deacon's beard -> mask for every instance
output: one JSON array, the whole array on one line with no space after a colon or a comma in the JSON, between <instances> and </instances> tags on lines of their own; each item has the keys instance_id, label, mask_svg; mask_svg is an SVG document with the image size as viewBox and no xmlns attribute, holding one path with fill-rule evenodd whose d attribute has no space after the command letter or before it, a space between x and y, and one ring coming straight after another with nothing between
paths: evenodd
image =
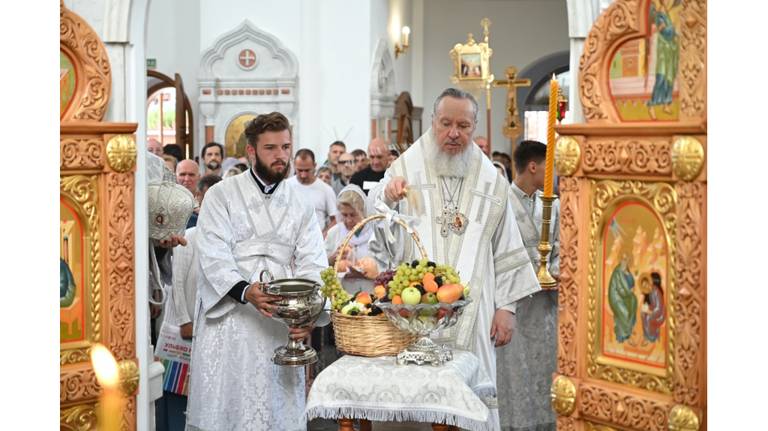
<instances>
[{"instance_id":1,"label":"deacon's beard","mask_svg":"<svg viewBox=\"0 0 768 431\"><path fill-rule=\"evenodd\" d=\"M216 161L214 160L205 165L210 170L214 171L220 168L220 164Z\"/></svg>"},{"instance_id":2,"label":"deacon's beard","mask_svg":"<svg viewBox=\"0 0 768 431\"><path fill-rule=\"evenodd\" d=\"M262 180L266 181L271 184L280 182L286 177L290 169L290 161L287 162L282 173L276 171L262 163L258 157L256 157L254 167L256 173Z\"/></svg>"},{"instance_id":3,"label":"deacon's beard","mask_svg":"<svg viewBox=\"0 0 768 431\"><path fill-rule=\"evenodd\" d=\"M433 172L438 176L455 177L465 177L468 173L472 156L472 143L468 144L460 153L454 154L448 154L440 148L438 143L433 141L430 145L425 145L425 153L426 159L430 161Z\"/></svg>"}]
</instances>

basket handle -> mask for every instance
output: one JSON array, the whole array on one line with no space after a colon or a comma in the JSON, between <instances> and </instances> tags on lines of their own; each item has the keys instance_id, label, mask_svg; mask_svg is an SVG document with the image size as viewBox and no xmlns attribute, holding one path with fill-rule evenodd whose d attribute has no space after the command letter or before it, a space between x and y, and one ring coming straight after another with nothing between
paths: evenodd
<instances>
[{"instance_id":1,"label":"basket handle","mask_svg":"<svg viewBox=\"0 0 768 431\"><path fill-rule=\"evenodd\" d=\"M375 214L365 218L358 223L350 230L340 246L339 246L338 250L343 250L347 247L353 236L356 233L365 226L368 222L384 219L388 216L385 214ZM411 236L415 243L423 259L427 259L428 257L427 253L416 231L411 229L406 223L399 219L396 218L392 220L407 230L411 230ZM335 271L339 272L339 253L337 256L333 266Z\"/></svg>"}]
</instances>

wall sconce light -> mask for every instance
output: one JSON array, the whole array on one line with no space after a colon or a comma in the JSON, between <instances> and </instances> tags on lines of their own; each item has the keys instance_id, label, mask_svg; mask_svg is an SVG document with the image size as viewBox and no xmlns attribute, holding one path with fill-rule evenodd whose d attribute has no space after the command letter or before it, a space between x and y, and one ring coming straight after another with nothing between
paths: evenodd
<instances>
[{"instance_id":1,"label":"wall sconce light","mask_svg":"<svg viewBox=\"0 0 768 431\"><path fill-rule=\"evenodd\" d=\"M409 46L409 42L410 28L407 26L403 26L401 30L401 39L399 45L397 42L395 45L395 58L397 59L400 54L404 54Z\"/></svg>"}]
</instances>

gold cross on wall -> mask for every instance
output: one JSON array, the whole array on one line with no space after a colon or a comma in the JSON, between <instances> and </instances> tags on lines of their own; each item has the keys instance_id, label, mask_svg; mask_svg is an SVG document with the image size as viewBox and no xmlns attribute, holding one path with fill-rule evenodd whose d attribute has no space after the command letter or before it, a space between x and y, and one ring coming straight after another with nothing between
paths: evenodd
<instances>
[{"instance_id":1,"label":"gold cross on wall","mask_svg":"<svg viewBox=\"0 0 768 431\"><path fill-rule=\"evenodd\" d=\"M507 103L506 107L507 113L503 130L503 134L513 142L522 132L519 115L517 107L516 92L518 87L527 87L531 85L531 79L517 79L517 69L511 66L506 68L506 80L493 80L493 87L504 87L508 89L507 98Z\"/></svg>"}]
</instances>

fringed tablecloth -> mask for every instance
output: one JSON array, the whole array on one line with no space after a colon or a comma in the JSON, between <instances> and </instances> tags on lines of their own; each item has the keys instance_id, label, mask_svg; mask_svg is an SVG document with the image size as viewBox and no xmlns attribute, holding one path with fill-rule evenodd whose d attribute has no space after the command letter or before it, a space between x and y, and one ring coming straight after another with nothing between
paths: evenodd
<instances>
[{"instance_id":1,"label":"fringed tablecloth","mask_svg":"<svg viewBox=\"0 0 768 431\"><path fill-rule=\"evenodd\" d=\"M345 355L323 370L313 382L306 404L305 417L307 421L315 418L336 419L366 419L371 421L444 423L469 430L485 431L491 429L488 424L489 410L485 403L494 404L496 395L493 383L480 367L478 358L470 352L454 350L454 359L441 366L421 365L396 365L394 357L369 358Z\"/></svg>"}]
</instances>

